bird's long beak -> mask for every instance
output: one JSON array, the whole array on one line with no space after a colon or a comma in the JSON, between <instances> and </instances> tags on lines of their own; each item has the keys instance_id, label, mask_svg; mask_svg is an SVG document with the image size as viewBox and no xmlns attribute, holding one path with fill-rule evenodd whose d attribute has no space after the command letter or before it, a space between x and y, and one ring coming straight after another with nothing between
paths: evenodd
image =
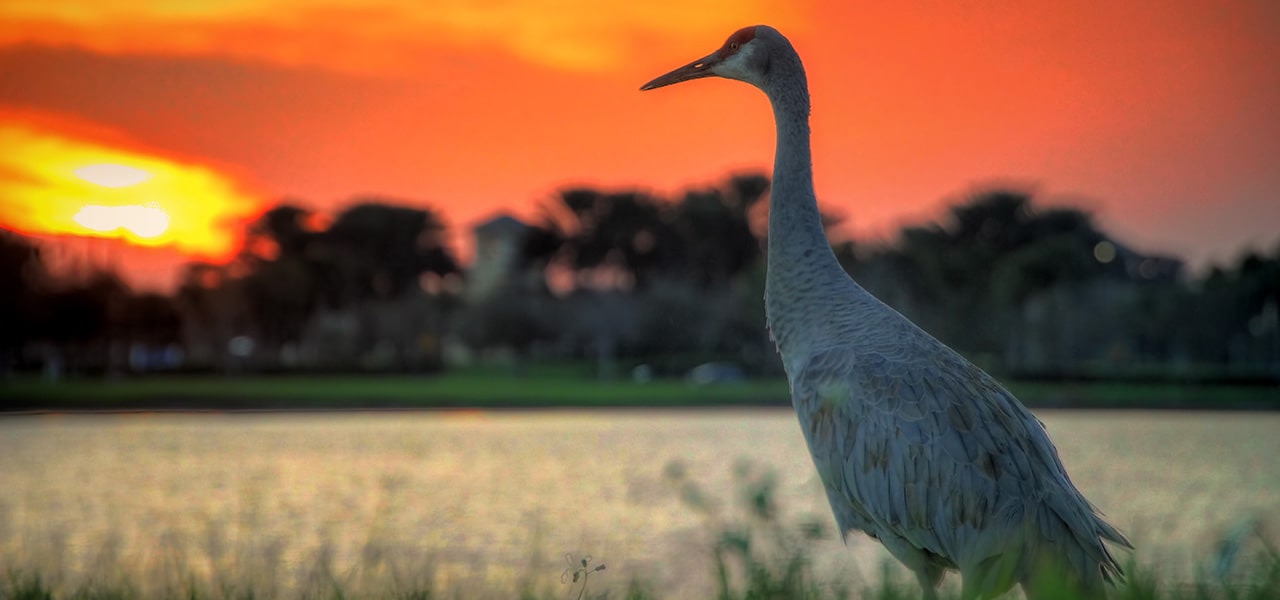
<instances>
[{"instance_id":1,"label":"bird's long beak","mask_svg":"<svg viewBox=\"0 0 1280 600\"><path fill-rule=\"evenodd\" d=\"M645 91L681 82L716 75L709 69L721 60L717 52L678 68L656 78L641 86L640 90Z\"/></svg>"}]
</instances>

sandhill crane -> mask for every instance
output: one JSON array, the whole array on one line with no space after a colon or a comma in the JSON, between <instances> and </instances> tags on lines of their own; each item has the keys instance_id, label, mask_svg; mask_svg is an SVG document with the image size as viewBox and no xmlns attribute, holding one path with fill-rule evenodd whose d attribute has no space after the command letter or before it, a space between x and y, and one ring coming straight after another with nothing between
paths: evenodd
<instances>
[{"instance_id":1,"label":"sandhill crane","mask_svg":"<svg viewBox=\"0 0 1280 600\"><path fill-rule=\"evenodd\" d=\"M843 537L858 529L877 539L914 573L930 599L947 569L959 570L965 599L997 596L1018 583L1032 597L1049 581L1089 598L1100 597L1123 573L1104 541L1133 548L1124 535L1104 520L1073 485L1041 423L995 379L864 290L844 272L831 251L821 223L812 180L807 79L800 58L784 35L762 24L738 30L716 52L652 80L640 89L648 90L712 75L747 82L765 92L772 106L777 136L769 219L765 302L768 326L784 364L797 417Z\"/></svg>"}]
</instances>

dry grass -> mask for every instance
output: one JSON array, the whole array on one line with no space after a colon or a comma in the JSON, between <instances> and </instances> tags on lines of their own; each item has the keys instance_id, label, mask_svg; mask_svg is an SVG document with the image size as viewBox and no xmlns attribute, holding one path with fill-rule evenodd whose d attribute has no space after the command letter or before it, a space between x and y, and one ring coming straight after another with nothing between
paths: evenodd
<instances>
[{"instance_id":1,"label":"dry grass","mask_svg":"<svg viewBox=\"0 0 1280 600\"><path fill-rule=\"evenodd\" d=\"M622 598L634 600L664 597L658 586L640 576L608 568L584 554L568 555L562 572L535 572L532 565L515 581L494 582L481 567L472 570L444 567L441 558L400 543L390 543L372 527L356 556L337 557L335 540L325 541L306 556L286 556L280 540L243 535L218 523L208 523L202 539L187 539L175 534L162 534L139 552L125 553L120 535L106 532L95 549L70 548L65 533L53 530L45 537L8 546L17 552L0 558L0 600L52 599L119 600L163 598L239 600L285 598L377 598L397 599L494 598L551 599ZM774 473L744 465L736 475L738 484L734 499L712 498L695 483L685 478L679 465L669 465L666 479L688 508L702 516L711 545L705 548L714 570L706 596L721 600L861 598L879 600L919 598L919 589L899 570L887 564L875 583L820 580L812 567L812 544L831 535L820 522L784 521L775 490ZM1130 600L1258 600L1280 598L1280 556L1257 521L1243 520L1243 525L1225 535L1213 554L1205 557L1195 581L1169 581L1159 576L1159 562L1130 562L1128 581L1112 597ZM13 520L0 502L0 525ZM953 585L943 594L956 597Z\"/></svg>"}]
</instances>

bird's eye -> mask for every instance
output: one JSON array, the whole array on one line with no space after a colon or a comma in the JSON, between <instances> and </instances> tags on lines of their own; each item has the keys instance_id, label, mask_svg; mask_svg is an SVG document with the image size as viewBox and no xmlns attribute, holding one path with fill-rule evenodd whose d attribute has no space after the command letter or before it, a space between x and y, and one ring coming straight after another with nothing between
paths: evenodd
<instances>
[{"instance_id":1,"label":"bird's eye","mask_svg":"<svg viewBox=\"0 0 1280 600\"><path fill-rule=\"evenodd\" d=\"M730 50L733 51L737 51L739 48L739 43L737 42L731 42L729 45Z\"/></svg>"}]
</instances>

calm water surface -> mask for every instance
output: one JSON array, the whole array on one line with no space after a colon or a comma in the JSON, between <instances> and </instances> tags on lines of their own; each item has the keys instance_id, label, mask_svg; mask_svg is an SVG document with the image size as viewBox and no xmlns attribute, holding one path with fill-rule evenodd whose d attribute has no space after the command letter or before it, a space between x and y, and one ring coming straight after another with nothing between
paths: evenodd
<instances>
[{"instance_id":1,"label":"calm water surface","mask_svg":"<svg viewBox=\"0 0 1280 600\"><path fill-rule=\"evenodd\" d=\"M707 578L708 519L682 502L663 469L676 462L713 497L732 507L736 469L745 464L778 473L780 499L788 521L811 515L834 525L793 415L785 410L719 410L711 411L598 411L288 414L156 414L0 417L0 566L31 563L75 577L108 559L138 573L172 573L174 564L201 575L252 562L287 585L322 561L340 573L428 577L456 582L478 577L497 583L533 576L559 579L564 553L589 554L610 568L594 581L621 583L633 572L670 590L699 589ZM1182 570L1209 559L1214 542L1247 517L1263 518L1275 536L1280 519L1280 415L1251 413L1091 412L1039 411L1077 486L1140 546L1138 558ZM823 571L855 583L875 577L887 556L874 541L859 534L846 547L835 539L818 546Z\"/></svg>"}]
</instances>

